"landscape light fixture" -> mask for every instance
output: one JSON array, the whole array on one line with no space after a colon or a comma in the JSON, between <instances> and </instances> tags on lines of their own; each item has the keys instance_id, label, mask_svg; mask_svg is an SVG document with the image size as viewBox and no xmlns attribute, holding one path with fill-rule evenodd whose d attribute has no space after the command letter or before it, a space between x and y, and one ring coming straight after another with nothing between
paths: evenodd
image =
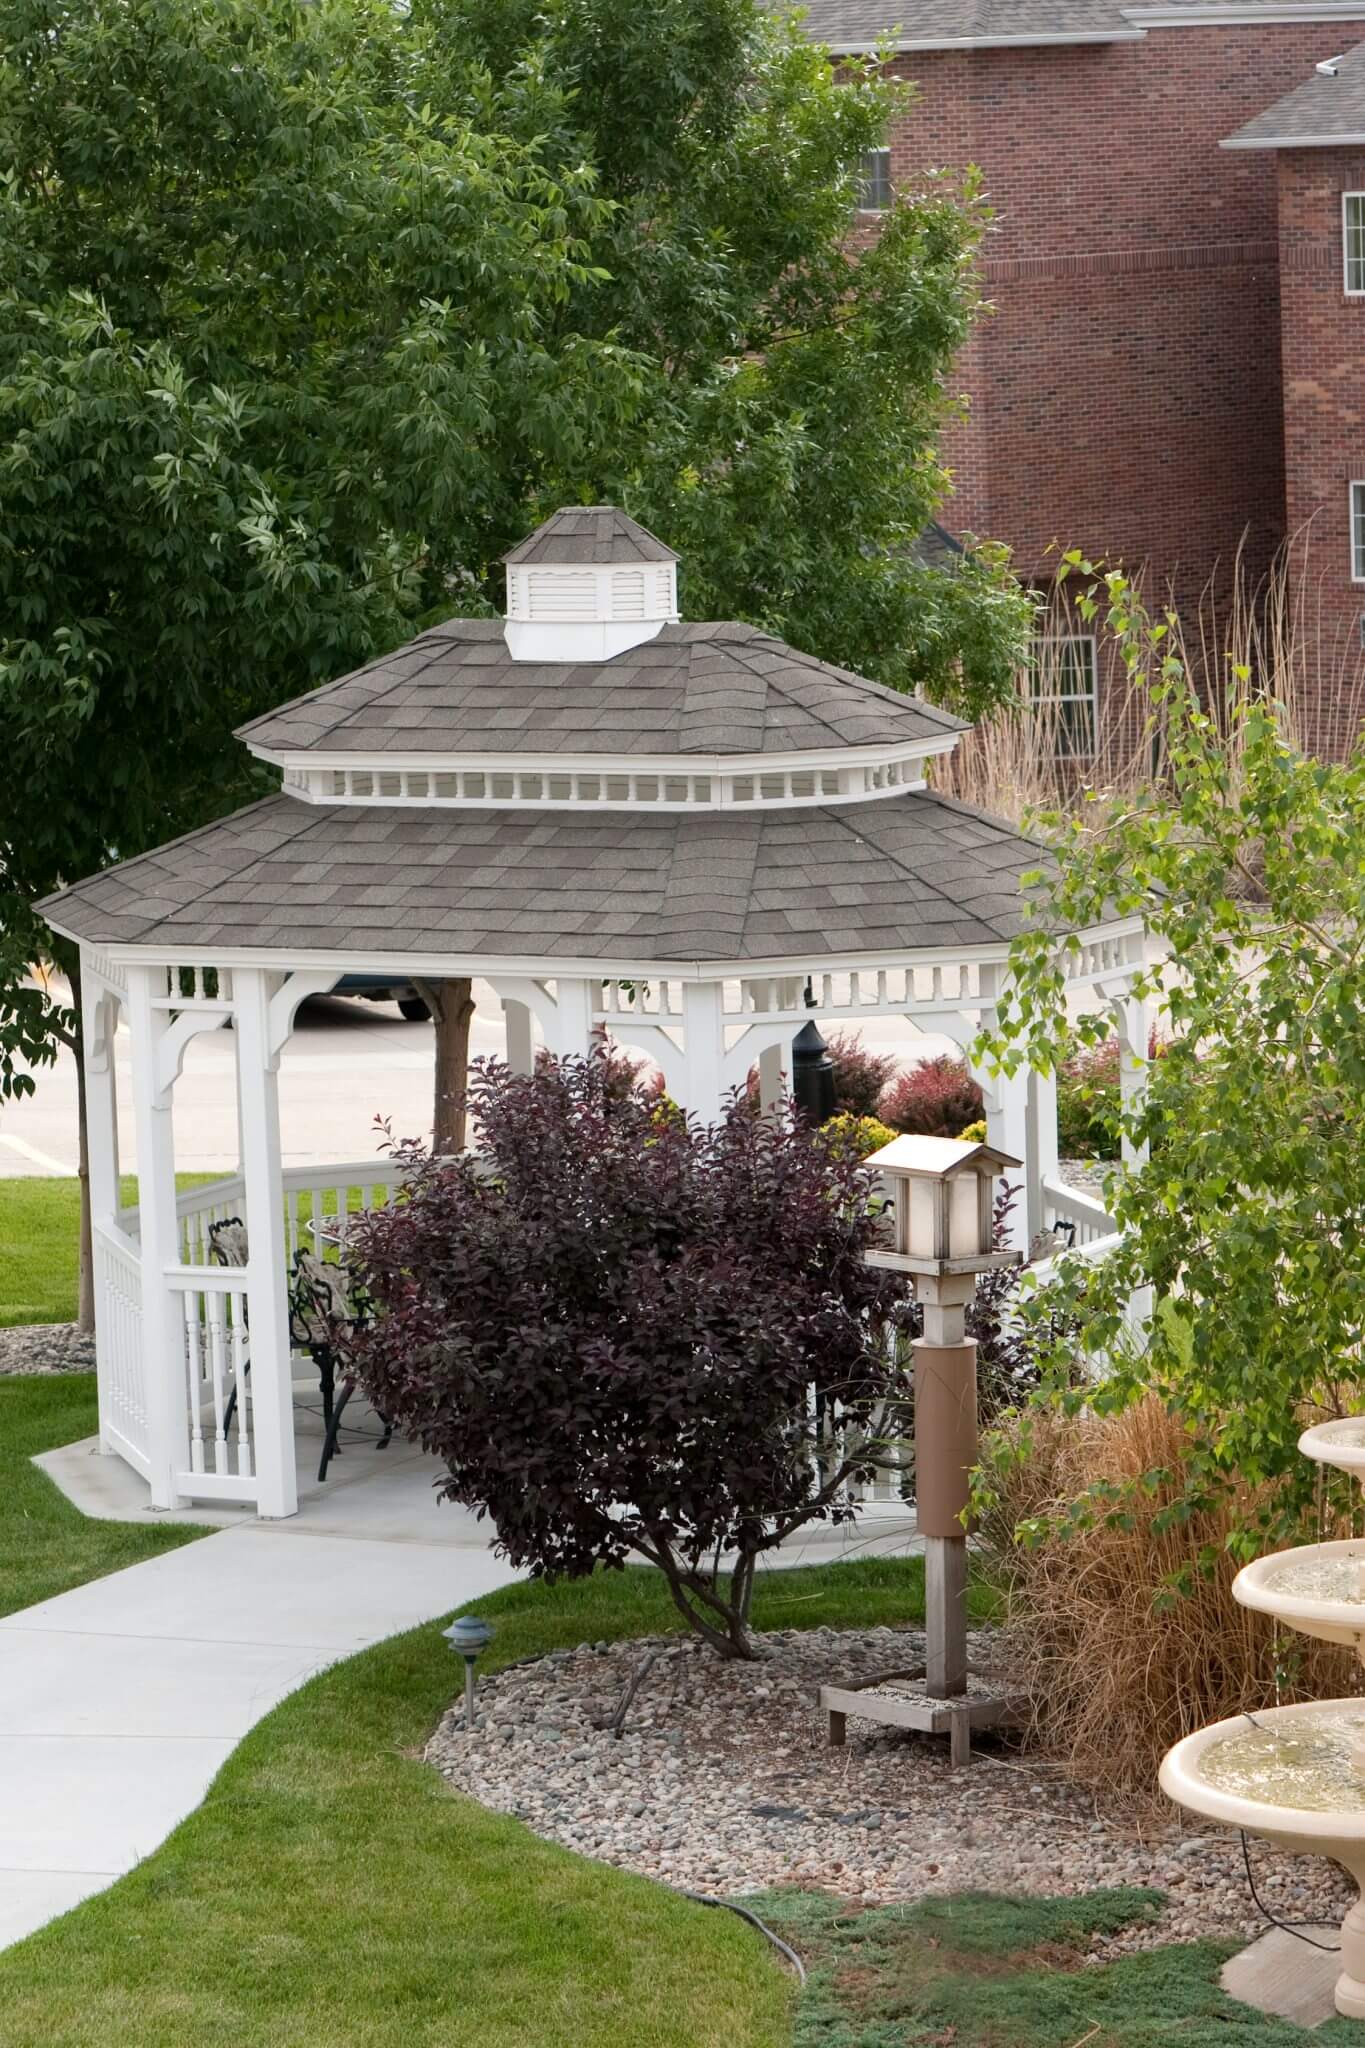
<instances>
[{"instance_id":1,"label":"landscape light fixture","mask_svg":"<svg viewBox=\"0 0 1365 2048\"><path fill-rule=\"evenodd\" d=\"M476 1723L475 1710L474 1669L478 1656L493 1638L494 1630L488 1622L476 1615L461 1615L443 1633L453 1650L463 1658L465 1669L465 1694L467 1729L473 1733Z\"/></svg>"}]
</instances>

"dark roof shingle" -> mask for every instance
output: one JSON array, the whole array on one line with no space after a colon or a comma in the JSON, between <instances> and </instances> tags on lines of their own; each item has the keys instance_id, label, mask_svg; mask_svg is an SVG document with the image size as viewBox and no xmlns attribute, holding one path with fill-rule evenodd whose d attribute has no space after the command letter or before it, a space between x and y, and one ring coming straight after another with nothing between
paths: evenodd
<instances>
[{"instance_id":1,"label":"dark roof shingle","mask_svg":"<svg viewBox=\"0 0 1365 2048\"><path fill-rule=\"evenodd\" d=\"M562 507L503 558L507 565L558 563L573 565L605 565L625 561L664 562L676 560L677 555L648 530L613 506Z\"/></svg>"},{"instance_id":2,"label":"dark roof shingle","mask_svg":"<svg viewBox=\"0 0 1365 2048\"><path fill-rule=\"evenodd\" d=\"M494 754L558 752L565 755L626 756L811 751L840 746L890 744L960 732L965 724L940 709L797 651L756 627L735 623L664 626L656 636L603 663L517 662L506 649L502 621L453 619L431 629L409 645L242 726L239 736L270 752Z\"/></svg>"},{"instance_id":3,"label":"dark roof shingle","mask_svg":"<svg viewBox=\"0 0 1365 2048\"><path fill-rule=\"evenodd\" d=\"M1047 861L1040 848L999 821L926 791L873 802L801 809L670 813L319 807L278 795L76 885L40 906L61 931L90 942L207 950L238 947L410 956L423 952L490 957L590 958L604 962L751 962L852 952L988 945L1011 939L1024 922L1018 877Z\"/></svg>"},{"instance_id":4,"label":"dark roof shingle","mask_svg":"<svg viewBox=\"0 0 1365 2048\"><path fill-rule=\"evenodd\" d=\"M1327 146L1365 140L1365 43L1359 43L1341 56L1332 75L1321 69L1223 141L1223 148L1269 148L1279 146Z\"/></svg>"}]
</instances>

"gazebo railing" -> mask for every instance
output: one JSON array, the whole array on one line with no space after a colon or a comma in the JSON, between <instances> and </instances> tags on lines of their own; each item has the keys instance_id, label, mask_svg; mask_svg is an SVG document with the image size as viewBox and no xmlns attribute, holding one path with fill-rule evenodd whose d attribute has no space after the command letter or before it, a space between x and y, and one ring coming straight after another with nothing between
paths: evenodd
<instances>
[{"instance_id":1,"label":"gazebo railing","mask_svg":"<svg viewBox=\"0 0 1365 2048\"><path fill-rule=\"evenodd\" d=\"M242 1176L230 1175L181 1192L176 1200L180 1261L161 1276L178 1303L177 1326L184 1332L171 1387L163 1391L182 1421L176 1435L188 1445L188 1467L175 1473L176 1490L187 1498L253 1503L258 1494L251 1377L251 1340L244 1267L214 1263L212 1226L234 1218L246 1220ZM147 1477L157 1392L147 1386L143 1329L143 1281L138 1210L121 1210L116 1226L93 1226L102 1434L107 1444ZM384 1160L289 1168L282 1175L286 1251L290 1262L300 1247L320 1250L345 1240L353 1215L391 1201L401 1172Z\"/></svg>"}]
</instances>

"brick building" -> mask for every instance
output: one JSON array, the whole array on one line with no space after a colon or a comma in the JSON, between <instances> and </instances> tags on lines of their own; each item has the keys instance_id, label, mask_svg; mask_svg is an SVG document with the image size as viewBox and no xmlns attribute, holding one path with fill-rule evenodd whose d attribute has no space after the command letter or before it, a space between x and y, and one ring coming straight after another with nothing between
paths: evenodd
<instances>
[{"instance_id":1,"label":"brick building","mask_svg":"<svg viewBox=\"0 0 1365 2048\"><path fill-rule=\"evenodd\" d=\"M1365 481L1351 539L1348 482L1365 476L1356 320L1365 321L1365 45L1328 80L1313 68L1365 36L1365 5L1338 0L1208 0L1208 4L1122 4L1122 0L903 0L811 0L807 29L839 54L890 46L892 69L918 85L918 103L867 168L866 211L874 213L897 183L930 166L980 165L996 219L985 246L984 284L995 313L981 321L959 368L972 415L944 446L956 478L947 524L1008 541L1024 578L1048 585L1057 547L1077 546L1144 573L1152 602L1171 592L1189 622L1212 587L1224 612L1239 550L1249 583L1266 576L1281 542L1311 516L1314 617L1322 617L1320 744L1345 740L1365 607ZM1047 684L1080 697L1069 727L1079 742L1093 724L1094 648L1081 633ZM1343 191L1359 186L1360 300L1343 292ZM1307 133L1328 98L1337 109L1327 136Z\"/></svg>"}]
</instances>

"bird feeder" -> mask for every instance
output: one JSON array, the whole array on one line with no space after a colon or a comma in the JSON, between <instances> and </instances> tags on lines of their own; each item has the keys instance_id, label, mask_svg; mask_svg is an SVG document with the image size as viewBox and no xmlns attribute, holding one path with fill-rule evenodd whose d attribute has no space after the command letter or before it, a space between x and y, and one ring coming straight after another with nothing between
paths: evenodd
<instances>
[{"instance_id":1,"label":"bird feeder","mask_svg":"<svg viewBox=\"0 0 1365 2048\"><path fill-rule=\"evenodd\" d=\"M1022 1162L986 1144L931 1136L900 1136L868 1157L864 1164L881 1174L891 1238L890 1244L868 1250L867 1262L920 1277L969 1275L1020 1262L1018 1252L993 1248L995 1189L998 1175Z\"/></svg>"}]
</instances>

